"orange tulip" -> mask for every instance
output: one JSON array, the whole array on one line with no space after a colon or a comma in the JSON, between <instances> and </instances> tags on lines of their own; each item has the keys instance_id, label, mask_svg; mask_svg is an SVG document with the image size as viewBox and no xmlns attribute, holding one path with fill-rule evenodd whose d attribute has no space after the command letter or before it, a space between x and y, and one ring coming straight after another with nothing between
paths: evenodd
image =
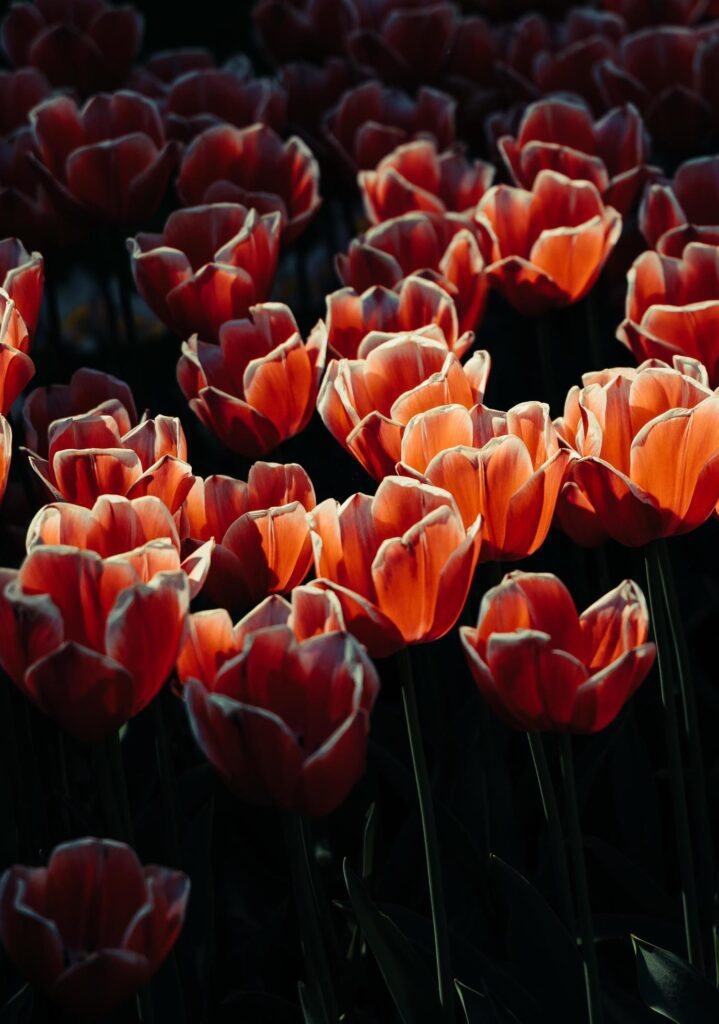
<instances>
[{"instance_id":1,"label":"orange tulip","mask_svg":"<svg viewBox=\"0 0 719 1024\"><path fill-rule=\"evenodd\" d=\"M0 501L2 501L7 484L12 454L12 431L9 422L0 413Z\"/></svg>"}]
</instances>

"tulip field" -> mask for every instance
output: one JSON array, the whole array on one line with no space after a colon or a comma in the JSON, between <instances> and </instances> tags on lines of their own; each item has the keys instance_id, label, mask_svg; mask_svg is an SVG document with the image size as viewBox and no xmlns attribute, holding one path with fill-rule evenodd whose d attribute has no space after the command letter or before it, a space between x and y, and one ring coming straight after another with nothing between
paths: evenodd
<instances>
[{"instance_id":1,"label":"tulip field","mask_svg":"<svg viewBox=\"0 0 719 1024\"><path fill-rule=\"evenodd\" d=\"M719 1023L719 112L719 0L249 0L188 6L104 0L10 0L0 8L0 1024L648 1024Z\"/></svg>"}]
</instances>

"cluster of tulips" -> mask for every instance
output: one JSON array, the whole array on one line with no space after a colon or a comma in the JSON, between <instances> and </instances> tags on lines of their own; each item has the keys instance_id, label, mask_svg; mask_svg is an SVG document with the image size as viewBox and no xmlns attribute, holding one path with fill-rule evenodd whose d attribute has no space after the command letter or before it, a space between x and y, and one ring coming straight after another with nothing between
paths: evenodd
<instances>
[{"instance_id":1,"label":"cluster of tulips","mask_svg":"<svg viewBox=\"0 0 719 1024\"><path fill-rule=\"evenodd\" d=\"M236 798L296 815L307 861L314 858L305 823L339 809L365 772L372 715L394 655L406 716L423 827L437 966L435 1020L459 1021L437 838L409 649L453 636L483 702L509 728L528 733L550 829L561 828L541 734L561 733L573 885L567 928L581 940L590 1024L608 1021L586 892L569 735L598 733L612 724L658 660L666 714L686 948L677 950L699 969L704 955L675 701L675 653L664 641L679 630L665 539L693 531L719 512L719 156L695 156L717 144L719 6L710 0L611 0L546 16L523 4L477 3L470 14L449 0L258 0L252 14L263 78L243 54L220 66L206 49L163 51L138 64L143 19L136 10L95 0L17 0L1 21L2 45L12 69L0 72L0 486L8 531L20 528L26 548L16 567L0 569L0 678L85 749L120 743L130 721L170 690L201 753ZM86 1020L112 1011L150 980L181 931L191 880L178 868L144 867L124 841L86 837L57 845L46 866L9 866L0 883L0 939L21 973L54 1004ZM628 365L600 368L587 333L574 339L592 369L566 395L563 412L535 399L497 410L484 402L500 337L492 328L493 308L545 341L559 310L596 295L599 283L625 304L613 323ZM113 354L120 376L91 365L42 386L58 269L100 237L123 299L125 345ZM638 583L625 579L580 614L568 587L555 574L514 569L479 595L480 563L522 563L541 548L553 527L581 549L614 543L646 552L650 608ZM132 317L141 300L176 340L176 378L188 416L138 414L128 364L150 343ZM307 470L290 459L315 413L370 492L319 500ZM338 1005L320 917L302 940L307 966L305 1021L334 1024L352 1007ZM314 288L292 271L315 248L335 254L338 283L315 326L303 322ZM418 1024L385 962L386 946L365 923L365 937L405 1024ZM213 458L193 460L184 429L245 467L244 480L214 471ZM320 233L321 183L326 210L345 210L351 235L339 246ZM686 714L697 716L685 671L679 686ZM560 881L567 872L562 836L554 852ZM310 868L311 906L323 905Z\"/></svg>"}]
</instances>

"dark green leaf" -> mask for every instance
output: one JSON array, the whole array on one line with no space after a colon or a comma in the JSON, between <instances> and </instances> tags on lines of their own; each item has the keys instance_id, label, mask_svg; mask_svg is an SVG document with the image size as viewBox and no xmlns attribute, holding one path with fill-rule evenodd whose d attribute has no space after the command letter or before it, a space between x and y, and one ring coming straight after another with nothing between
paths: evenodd
<instances>
[{"instance_id":1,"label":"dark green leaf","mask_svg":"<svg viewBox=\"0 0 719 1024\"><path fill-rule=\"evenodd\" d=\"M298 989L299 997L304 1023L305 1024L322 1024L326 1020L326 1016L322 1008L322 1003L318 994L308 985L302 982L298 982Z\"/></svg>"},{"instance_id":2,"label":"dark green leaf","mask_svg":"<svg viewBox=\"0 0 719 1024\"><path fill-rule=\"evenodd\" d=\"M29 985L24 985L0 1010L0 1024L29 1024L32 1018L34 1001L33 991Z\"/></svg>"},{"instance_id":3,"label":"dark green leaf","mask_svg":"<svg viewBox=\"0 0 719 1024\"><path fill-rule=\"evenodd\" d=\"M639 989L645 1003L657 1013L678 1024L715 1024L719 1019L719 993L698 971L676 955L633 936L633 941L636 953Z\"/></svg>"}]
</instances>

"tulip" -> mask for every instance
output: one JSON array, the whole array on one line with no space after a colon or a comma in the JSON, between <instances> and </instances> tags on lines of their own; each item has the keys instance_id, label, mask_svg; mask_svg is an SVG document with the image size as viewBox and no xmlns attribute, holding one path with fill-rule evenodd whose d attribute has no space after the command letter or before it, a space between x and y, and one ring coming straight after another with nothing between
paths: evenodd
<instances>
[{"instance_id":1,"label":"tulip","mask_svg":"<svg viewBox=\"0 0 719 1024\"><path fill-rule=\"evenodd\" d=\"M347 42L350 55L361 68L370 70L383 81L411 88L438 80L461 24L458 12L454 5L446 2L421 3L398 5L389 3L367 5L374 16L367 19L350 33Z\"/></svg>"},{"instance_id":2,"label":"tulip","mask_svg":"<svg viewBox=\"0 0 719 1024\"><path fill-rule=\"evenodd\" d=\"M222 123L241 128L258 123L267 124L276 131L282 131L286 117L286 99L283 88L275 81L267 78L252 79L240 77L231 70L211 68L188 71L172 83L164 100L164 119L168 136L186 144L208 128Z\"/></svg>"},{"instance_id":3,"label":"tulip","mask_svg":"<svg viewBox=\"0 0 719 1024\"><path fill-rule=\"evenodd\" d=\"M719 246L691 242L684 250L680 259L649 251L642 254L634 263L628 275L625 318L617 330L617 336L632 352L637 360L656 358L669 361L674 354L704 363L712 387L719 385Z\"/></svg>"},{"instance_id":4,"label":"tulip","mask_svg":"<svg viewBox=\"0 0 719 1024\"><path fill-rule=\"evenodd\" d=\"M619 368L583 375L583 388L571 388L565 404L564 417L554 421L559 436L581 456L571 462L568 481L557 505L562 528L578 543L596 543L607 535L628 546L639 546L657 538L690 531L706 520L719 500L719 397L708 388L705 368L695 360L674 356L673 367L652 359L635 368Z\"/></svg>"},{"instance_id":5,"label":"tulip","mask_svg":"<svg viewBox=\"0 0 719 1024\"><path fill-rule=\"evenodd\" d=\"M602 0L603 6L608 10L621 16L631 31L634 31L652 26L673 24L682 25L692 24L702 16L707 6L706 0L668 0L659 7L651 0Z\"/></svg>"},{"instance_id":6,"label":"tulip","mask_svg":"<svg viewBox=\"0 0 719 1024\"><path fill-rule=\"evenodd\" d=\"M447 348L459 358L468 350L474 339L473 331L460 332L456 306L451 296L435 282L416 275L410 275L399 282L394 290L377 284L359 294L352 288L339 289L326 297L326 312L324 327L331 353L338 358L361 358L380 340L389 340L393 334L409 334L435 324L442 332Z\"/></svg>"},{"instance_id":7,"label":"tulip","mask_svg":"<svg viewBox=\"0 0 719 1024\"><path fill-rule=\"evenodd\" d=\"M321 64L327 57L344 52L348 32L357 24L357 13L352 0L261 0L253 6L252 16L262 49L274 65L282 65L295 58Z\"/></svg>"},{"instance_id":8,"label":"tulip","mask_svg":"<svg viewBox=\"0 0 719 1024\"><path fill-rule=\"evenodd\" d=\"M337 272L343 283L359 292L378 285L398 290L404 278L413 274L419 274L437 283L454 298L461 332L475 329L483 314L488 292L485 254L490 251L491 241L483 224L474 227L471 221L454 214L411 213L398 217L370 229L361 238L352 240L347 254L339 254L336 259Z\"/></svg>"},{"instance_id":9,"label":"tulip","mask_svg":"<svg viewBox=\"0 0 719 1024\"><path fill-rule=\"evenodd\" d=\"M38 322L42 297L44 274L44 260L39 252L28 253L18 238L6 238L0 242L0 286L14 302L28 329L30 336L34 333Z\"/></svg>"},{"instance_id":10,"label":"tulip","mask_svg":"<svg viewBox=\"0 0 719 1024\"><path fill-rule=\"evenodd\" d=\"M12 866L0 879L0 939L21 973L56 1005L84 1020L96 1019L116 1008L149 981L173 947L182 928L190 889L190 880L184 873L153 865L143 867L131 847L113 840L88 837L61 844L52 851L47 867Z\"/></svg>"},{"instance_id":11,"label":"tulip","mask_svg":"<svg viewBox=\"0 0 719 1024\"><path fill-rule=\"evenodd\" d=\"M531 62L531 78L535 88L541 95L571 94L585 100L593 111L598 112L631 100L631 96L610 101L606 99L597 83L595 70L598 65L610 62L616 56L616 43L612 33L585 37L571 40L559 39L551 49L540 50Z\"/></svg>"},{"instance_id":12,"label":"tulip","mask_svg":"<svg viewBox=\"0 0 719 1024\"><path fill-rule=\"evenodd\" d=\"M219 330L219 345L205 343L194 336L182 346L182 354L177 367L178 383L198 418L232 450L248 457L258 457L303 430L311 417L326 359L326 338L322 331L315 331L305 345L289 308L281 303L265 303L250 307L250 319L228 321Z\"/></svg>"},{"instance_id":13,"label":"tulip","mask_svg":"<svg viewBox=\"0 0 719 1024\"><path fill-rule=\"evenodd\" d=\"M321 127L324 116L338 103L343 93L351 87L356 77L349 61L339 58L330 58L321 67L301 60L282 66L278 71L278 78L285 92L287 101L287 116L289 123L298 129L303 138L309 140L313 151L318 155L322 149Z\"/></svg>"},{"instance_id":14,"label":"tulip","mask_svg":"<svg viewBox=\"0 0 719 1024\"><path fill-rule=\"evenodd\" d=\"M574 181L552 170L544 170L538 174L531 191L504 185L494 186L478 203L476 218L492 237L491 261L486 268L486 277L518 311L529 316L539 315L551 308L571 304L583 298L594 285L621 232L622 221L619 213L611 207L605 207L597 188L589 181Z\"/></svg>"},{"instance_id":15,"label":"tulip","mask_svg":"<svg viewBox=\"0 0 719 1024\"><path fill-rule=\"evenodd\" d=\"M187 640L178 660L178 671L183 687L191 727L199 747L229 787L243 800L299 810L313 816L329 814L341 803L364 772L369 718L379 687L377 673L362 646L346 632L333 631L298 639L291 624L290 606L271 597L233 628L226 611L213 611L192 616ZM281 673L282 686L275 685Z\"/></svg>"},{"instance_id":16,"label":"tulip","mask_svg":"<svg viewBox=\"0 0 719 1024\"><path fill-rule=\"evenodd\" d=\"M364 358L331 360L317 402L318 413L330 431L376 480L393 473L395 464L401 457L402 436L407 424L417 413L451 403L460 404L469 409L482 400L492 362L487 352L476 352L464 366L448 348L440 328L430 327L413 333L392 335L386 342L381 334L372 348L372 334L364 342Z\"/></svg>"},{"instance_id":17,"label":"tulip","mask_svg":"<svg viewBox=\"0 0 719 1024\"><path fill-rule=\"evenodd\" d=\"M45 101L32 110L31 120L38 156L31 153L30 158L56 209L73 220L85 223L96 220L123 226L146 220L156 211L164 195L170 174L176 163L176 144L166 141L160 116L155 105L143 96L129 91L122 91L112 94L103 93L93 96L81 109L69 97L59 96Z\"/></svg>"},{"instance_id":18,"label":"tulip","mask_svg":"<svg viewBox=\"0 0 719 1024\"><path fill-rule=\"evenodd\" d=\"M0 570L0 623L3 637L0 664L17 686L46 715L56 720L61 728L85 742L96 742L113 734L154 699L170 673L182 641L189 602L189 583L170 541L156 542L149 552L133 553L133 557L104 559L94 552L63 545L39 545L29 552L19 570ZM145 580L147 566L161 570Z\"/></svg>"},{"instance_id":19,"label":"tulip","mask_svg":"<svg viewBox=\"0 0 719 1024\"><path fill-rule=\"evenodd\" d=\"M655 644L648 642L649 620L644 594L634 582L626 580L579 615L569 591L555 575L515 571L506 575L501 583L484 594L476 628L460 627L460 636L473 679L494 712L511 727L524 730L592 733L607 728L653 667Z\"/></svg>"},{"instance_id":20,"label":"tulip","mask_svg":"<svg viewBox=\"0 0 719 1024\"><path fill-rule=\"evenodd\" d=\"M189 72L215 68L215 60L211 52L204 47L182 47L155 52L143 64L134 67L128 79L128 87L153 100L164 101L175 80ZM247 75L250 70L248 61Z\"/></svg>"},{"instance_id":21,"label":"tulip","mask_svg":"<svg viewBox=\"0 0 719 1024\"><path fill-rule=\"evenodd\" d=\"M32 66L42 72L53 85L75 89L84 96L106 89L116 88L123 83L140 47L143 31L143 18L131 5L116 7L101 0L62 0L58 3L47 0L35 0L35 2L14 2L1 25L2 46L15 67Z\"/></svg>"},{"instance_id":22,"label":"tulip","mask_svg":"<svg viewBox=\"0 0 719 1024\"><path fill-rule=\"evenodd\" d=\"M0 502L2 502L7 484L12 454L12 431L9 423L1 413L0 415Z\"/></svg>"},{"instance_id":23,"label":"tulip","mask_svg":"<svg viewBox=\"0 0 719 1024\"><path fill-rule=\"evenodd\" d=\"M713 245L718 242L717 227L719 223L719 156L709 156L686 161L678 167L670 184L654 184L647 189L640 211L640 225L642 233L650 246L665 255L677 255L675 251L670 252L667 247L676 247L674 237L683 235L680 229L696 228L700 237L704 227L714 228Z\"/></svg>"},{"instance_id":24,"label":"tulip","mask_svg":"<svg viewBox=\"0 0 719 1024\"><path fill-rule=\"evenodd\" d=\"M34 363L28 354L30 339L27 327L15 304L6 291L0 288L0 416L8 413L15 400L35 373Z\"/></svg>"},{"instance_id":25,"label":"tulip","mask_svg":"<svg viewBox=\"0 0 719 1024\"><path fill-rule=\"evenodd\" d=\"M312 564L312 549L306 512L315 507L315 493L309 477L300 465L257 462L250 468L247 483L218 475L196 480L183 505L181 513L181 533L193 544L215 541L206 593L212 602L235 611L249 608L270 594L289 592L305 578Z\"/></svg>"},{"instance_id":26,"label":"tulip","mask_svg":"<svg viewBox=\"0 0 719 1024\"><path fill-rule=\"evenodd\" d=\"M0 71L0 135L7 136L25 124L30 110L50 95L52 90L46 78L42 73L31 67L24 67L14 71Z\"/></svg>"},{"instance_id":27,"label":"tulip","mask_svg":"<svg viewBox=\"0 0 719 1024\"><path fill-rule=\"evenodd\" d=\"M464 523L467 528L481 515L481 561L506 559L518 560L533 554L546 539L570 458L569 450L561 448L546 405L538 402L526 402L503 413L478 405L469 410L460 405L448 405L414 415L405 428L397 471L446 490L454 496Z\"/></svg>"},{"instance_id":28,"label":"tulip","mask_svg":"<svg viewBox=\"0 0 719 1024\"><path fill-rule=\"evenodd\" d=\"M236 203L217 203L175 211L169 216L162 234L141 234L128 241L133 274L138 290L152 310L170 329L183 336L198 332L207 340L218 341L221 326L229 320L245 316L256 302L265 300L272 286L279 254L280 216L278 212L261 215Z\"/></svg>"},{"instance_id":29,"label":"tulip","mask_svg":"<svg viewBox=\"0 0 719 1024\"><path fill-rule=\"evenodd\" d=\"M374 495L354 494L341 506L332 498L321 503L310 515L316 575L311 587L333 592L339 601L348 630L364 643L372 657L385 657L410 644L430 642L446 634L453 627L464 606L480 549L479 518L466 530L454 498L446 491L402 477L385 477Z\"/></svg>"},{"instance_id":30,"label":"tulip","mask_svg":"<svg viewBox=\"0 0 719 1024\"><path fill-rule=\"evenodd\" d=\"M189 144L182 161L178 181L178 191L182 202L188 205L224 202L237 203L256 208L259 213L280 212L283 241L288 244L300 235L317 211L321 203L319 192L319 167L313 154L302 140L294 136L285 142L267 125L257 124L242 129L223 124L206 129Z\"/></svg>"}]
</instances>

